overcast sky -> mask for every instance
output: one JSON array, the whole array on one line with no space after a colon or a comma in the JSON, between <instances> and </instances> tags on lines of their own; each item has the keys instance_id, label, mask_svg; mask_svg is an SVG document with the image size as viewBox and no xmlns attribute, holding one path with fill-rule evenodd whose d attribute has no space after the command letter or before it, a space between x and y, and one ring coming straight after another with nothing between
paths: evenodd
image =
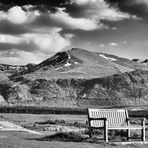
<instances>
[{"instance_id":1,"label":"overcast sky","mask_svg":"<svg viewBox=\"0 0 148 148\"><path fill-rule=\"evenodd\" d=\"M148 58L148 0L27 0L23 1L19 0L0 0L0 63L15 64L38 63L48 58L57 52L69 49L73 47L81 48L93 51L103 52L112 54L127 58Z\"/></svg>"}]
</instances>

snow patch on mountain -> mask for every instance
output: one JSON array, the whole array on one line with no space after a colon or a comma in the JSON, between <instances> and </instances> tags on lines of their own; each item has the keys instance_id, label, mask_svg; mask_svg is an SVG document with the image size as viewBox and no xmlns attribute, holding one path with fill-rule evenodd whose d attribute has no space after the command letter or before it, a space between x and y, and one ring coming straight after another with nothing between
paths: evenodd
<instances>
[{"instance_id":1,"label":"snow patch on mountain","mask_svg":"<svg viewBox=\"0 0 148 148\"><path fill-rule=\"evenodd\" d=\"M65 67L68 67L72 65L71 63L67 62L65 65Z\"/></svg>"},{"instance_id":2,"label":"snow patch on mountain","mask_svg":"<svg viewBox=\"0 0 148 148\"><path fill-rule=\"evenodd\" d=\"M111 61L117 61L117 59L105 56L104 54L100 54L99 56L103 57L103 58L108 60Z\"/></svg>"}]
</instances>

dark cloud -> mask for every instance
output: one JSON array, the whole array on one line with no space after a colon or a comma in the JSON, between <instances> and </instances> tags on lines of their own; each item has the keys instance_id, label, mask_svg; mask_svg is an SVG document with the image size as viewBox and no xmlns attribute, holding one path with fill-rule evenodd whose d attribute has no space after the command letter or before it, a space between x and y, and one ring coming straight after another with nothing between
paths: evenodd
<instances>
[{"instance_id":1,"label":"dark cloud","mask_svg":"<svg viewBox=\"0 0 148 148\"><path fill-rule=\"evenodd\" d=\"M143 0L105 0L112 6L117 6L119 7L121 11L130 13L138 16L142 18L148 17L147 16L147 6L142 2ZM135 2L138 1L139 1L139 3ZM145 1L147 0L144 0Z\"/></svg>"},{"instance_id":2,"label":"dark cloud","mask_svg":"<svg viewBox=\"0 0 148 148\"><path fill-rule=\"evenodd\" d=\"M75 4L71 5L66 5L66 9L69 14L73 17L79 18L80 17L84 16L84 13L87 8L87 6L79 6Z\"/></svg>"},{"instance_id":3,"label":"dark cloud","mask_svg":"<svg viewBox=\"0 0 148 148\"><path fill-rule=\"evenodd\" d=\"M0 4L1 3L4 5L8 7L8 6L11 7L16 5L20 6L27 5L43 5L47 7L48 8L55 7L64 6L67 1L68 0L0 0Z\"/></svg>"},{"instance_id":4,"label":"dark cloud","mask_svg":"<svg viewBox=\"0 0 148 148\"><path fill-rule=\"evenodd\" d=\"M8 34L15 35L22 34L26 33L31 32L31 29L24 25L21 25L13 24L6 20L4 20L0 22L0 33L4 34Z\"/></svg>"},{"instance_id":5,"label":"dark cloud","mask_svg":"<svg viewBox=\"0 0 148 148\"><path fill-rule=\"evenodd\" d=\"M8 50L17 49L25 51L33 51L38 50L38 47L33 43L28 44L24 43L19 44L5 43L0 43L0 51L4 51Z\"/></svg>"}]
</instances>

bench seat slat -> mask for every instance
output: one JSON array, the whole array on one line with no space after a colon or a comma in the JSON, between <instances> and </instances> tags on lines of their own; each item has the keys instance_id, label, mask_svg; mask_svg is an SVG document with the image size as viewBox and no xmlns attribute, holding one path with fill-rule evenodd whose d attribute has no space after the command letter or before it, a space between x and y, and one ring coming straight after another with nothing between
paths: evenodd
<instances>
[{"instance_id":1,"label":"bench seat slat","mask_svg":"<svg viewBox=\"0 0 148 148\"><path fill-rule=\"evenodd\" d=\"M134 130L138 130L136 129L140 130L141 129L142 131L142 126L124 126L126 127L123 126L121 127L108 127L108 130L113 130L113 129L117 130L121 130L119 129L124 130L129 129ZM96 129L104 129L103 125L102 127L91 127L93 130L93 128Z\"/></svg>"},{"instance_id":2,"label":"bench seat slat","mask_svg":"<svg viewBox=\"0 0 148 148\"><path fill-rule=\"evenodd\" d=\"M123 127L125 126L122 126L118 127L108 127L108 129L142 129L142 126L127 126Z\"/></svg>"}]
</instances>

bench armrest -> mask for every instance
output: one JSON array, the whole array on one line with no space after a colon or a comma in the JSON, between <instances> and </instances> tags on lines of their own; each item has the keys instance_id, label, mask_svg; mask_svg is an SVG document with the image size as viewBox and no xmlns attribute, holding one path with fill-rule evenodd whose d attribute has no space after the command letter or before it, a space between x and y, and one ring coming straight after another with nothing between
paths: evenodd
<instances>
[{"instance_id":1,"label":"bench armrest","mask_svg":"<svg viewBox=\"0 0 148 148\"><path fill-rule=\"evenodd\" d=\"M127 121L138 120L145 121L147 119L143 118L133 118L131 117L126 119Z\"/></svg>"},{"instance_id":2,"label":"bench armrest","mask_svg":"<svg viewBox=\"0 0 148 148\"><path fill-rule=\"evenodd\" d=\"M141 120L141 124L144 128L146 119L144 118L127 118L127 123L129 126L130 122L130 121L137 120Z\"/></svg>"}]
</instances>

